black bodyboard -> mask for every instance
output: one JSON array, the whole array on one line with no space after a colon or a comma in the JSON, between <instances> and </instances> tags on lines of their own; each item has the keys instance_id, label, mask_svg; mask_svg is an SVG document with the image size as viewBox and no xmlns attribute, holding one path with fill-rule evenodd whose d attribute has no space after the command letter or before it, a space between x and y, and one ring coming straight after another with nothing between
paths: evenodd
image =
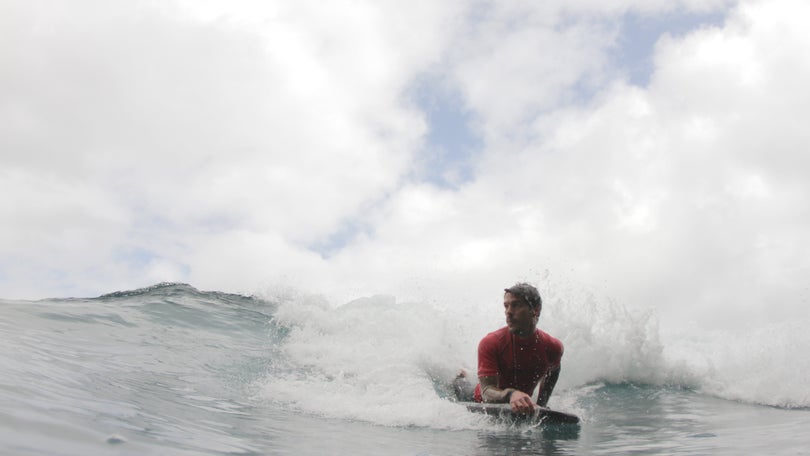
<instances>
[{"instance_id":1,"label":"black bodyboard","mask_svg":"<svg viewBox=\"0 0 810 456\"><path fill-rule=\"evenodd\" d=\"M519 414L512 412L511 408L509 404L484 403L468 402L460 402L471 412L484 414L499 418L517 422L525 422L549 424L577 424L581 420L576 415L551 409L544 407L537 406L533 414Z\"/></svg>"}]
</instances>

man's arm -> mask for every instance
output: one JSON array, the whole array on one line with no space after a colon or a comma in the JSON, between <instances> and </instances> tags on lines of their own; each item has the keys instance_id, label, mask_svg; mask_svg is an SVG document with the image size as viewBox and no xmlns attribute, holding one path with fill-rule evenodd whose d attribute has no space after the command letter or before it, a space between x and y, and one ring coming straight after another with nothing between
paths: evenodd
<instances>
[{"instance_id":1,"label":"man's arm","mask_svg":"<svg viewBox=\"0 0 810 456\"><path fill-rule=\"evenodd\" d=\"M504 403L509 402L510 395L516 390L511 388L503 389L498 388L498 376L483 376L478 378L481 386L481 394L484 402L497 403Z\"/></svg>"},{"instance_id":2,"label":"man's arm","mask_svg":"<svg viewBox=\"0 0 810 456\"><path fill-rule=\"evenodd\" d=\"M513 412L520 413L533 413L535 406L530 395L513 388L506 388L504 389L498 388L498 376L483 376L478 378L481 386L481 394L484 402L509 403Z\"/></svg>"},{"instance_id":3,"label":"man's arm","mask_svg":"<svg viewBox=\"0 0 810 456\"><path fill-rule=\"evenodd\" d=\"M560 371L560 367L558 366L547 374L541 386L540 391L538 395L538 405L545 407L551 395L559 377Z\"/></svg>"}]
</instances>

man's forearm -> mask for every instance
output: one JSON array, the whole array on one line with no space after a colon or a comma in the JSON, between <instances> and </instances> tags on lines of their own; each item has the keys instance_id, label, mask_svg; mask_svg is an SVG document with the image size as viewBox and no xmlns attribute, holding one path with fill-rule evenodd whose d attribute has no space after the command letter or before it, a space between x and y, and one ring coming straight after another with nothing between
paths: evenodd
<instances>
[{"instance_id":1,"label":"man's forearm","mask_svg":"<svg viewBox=\"0 0 810 456\"><path fill-rule=\"evenodd\" d=\"M548 373L541 386L540 391L538 395L538 405L542 406L546 406L556 384L559 377L560 371L560 367Z\"/></svg>"},{"instance_id":2,"label":"man's forearm","mask_svg":"<svg viewBox=\"0 0 810 456\"><path fill-rule=\"evenodd\" d=\"M482 397L484 402L499 403L508 403L511 395L516 390L511 388L504 389L500 389L496 387L482 387Z\"/></svg>"},{"instance_id":3,"label":"man's forearm","mask_svg":"<svg viewBox=\"0 0 810 456\"><path fill-rule=\"evenodd\" d=\"M516 390L512 388L501 389L497 386L498 382L497 377L479 377L479 382L481 386L481 394L484 402L497 403L508 403L511 395Z\"/></svg>"}]
</instances>

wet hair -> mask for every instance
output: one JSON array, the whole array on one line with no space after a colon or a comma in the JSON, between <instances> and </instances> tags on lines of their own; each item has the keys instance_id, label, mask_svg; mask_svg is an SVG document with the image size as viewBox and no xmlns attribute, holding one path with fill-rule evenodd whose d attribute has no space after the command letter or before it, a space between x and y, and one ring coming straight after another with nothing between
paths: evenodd
<instances>
[{"instance_id":1,"label":"wet hair","mask_svg":"<svg viewBox=\"0 0 810 456\"><path fill-rule=\"evenodd\" d=\"M542 300L537 289L533 286L524 282L514 284L511 288L504 288L505 293L509 293L522 299L531 307L537 309L539 313L542 309Z\"/></svg>"}]
</instances>

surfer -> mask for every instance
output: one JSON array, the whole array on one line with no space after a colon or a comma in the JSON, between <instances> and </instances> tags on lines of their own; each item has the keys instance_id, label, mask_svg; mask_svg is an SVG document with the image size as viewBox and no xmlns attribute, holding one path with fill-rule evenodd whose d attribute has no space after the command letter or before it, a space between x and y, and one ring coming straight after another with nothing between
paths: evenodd
<instances>
[{"instance_id":1,"label":"surfer","mask_svg":"<svg viewBox=\"0 0 810 456\"><path fill-rule=\"evenodd\" d=\"M504 290L504 310L507 326L487 334L478 345L478 384L473 387L463 369L454 382L454 388L459 400L494 403L509 403L513 412L527 414L535 411L535 404L531 396L539 384L537 405L546 406L559 376L563 346L561 341L538 329L537 324L542 308L542 300L536 288L528 283L518 283Z\"/></svg>"}]
</instances>

